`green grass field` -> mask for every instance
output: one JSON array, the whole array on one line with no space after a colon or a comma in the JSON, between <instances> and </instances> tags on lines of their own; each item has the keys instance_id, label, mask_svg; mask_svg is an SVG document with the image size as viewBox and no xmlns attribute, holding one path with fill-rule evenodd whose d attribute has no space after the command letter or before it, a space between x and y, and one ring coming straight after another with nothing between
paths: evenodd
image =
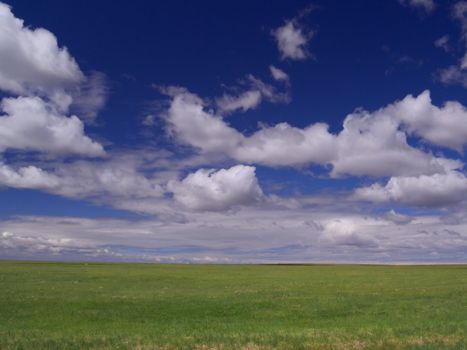
<instances>
[{"instance_id":1,"label":"green grass field","mask_svg":"<svg viewBox=\"0 0 467 350\"><path fill-rule=\"evenodd\" d=\"M284 349L467 349L467 266L325 266L191 265L170 265L20 262L0 262L0 349Z\"/></svg>"}]
</instances>

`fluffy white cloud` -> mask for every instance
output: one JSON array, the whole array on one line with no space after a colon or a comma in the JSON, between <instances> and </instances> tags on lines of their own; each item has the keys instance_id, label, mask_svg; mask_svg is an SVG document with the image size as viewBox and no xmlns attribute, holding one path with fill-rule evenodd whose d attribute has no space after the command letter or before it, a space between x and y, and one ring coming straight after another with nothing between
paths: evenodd
<instances>
[{"instance_id":1,"label":"fluffy white cloud","mask_svg":"<svg viewBox=\"0 0 467 350\"><path fill-rule=\"evenodd\" d=\"M164 191L159 180L139 172L136 165L120 160L118 158L105 162L93 162L79 161L66 166L62 166L56 170L55 174L60 178L60 185L54 192L65 196L77 198L83 198L97 196L104 194L111 197L140 198L159 198L163 196Z\"/></svg>"},{"instance_id":2,"label":"fluffy white cloud","mask_svg":"<svg viewBox=\"0 0 467 350\"><path fill-rule=\"evenodd\" d=\"M264 126L253 134L246 136L231 127L220 117L214 115L205 110L203 100L187 91L178 89L172 95L172 102L166 116L171 132L182 142L197 148L204 152L224 154L240 162L262 164L272 166L295 166L313 163L323 165L332 165L331 175L335 177L348 175L363 176L409 176L421 174L431 174L461 167L461 162L435 157L409 145L404 131L400 129L404 124L409 131L439 144L458 145L464 142L463 126L456 128L456 123L462 122L465 117L465 107L455 102L449 102L442 109L432 105L427 91L415 98L411 96L372 113L360 110L346 117L342 131L337 134L329 133L327 124L317 123L302 129L291 126L286 123L280 123L274 126ZM445 137L452 131L450 139ZM428 118L423 119L428 111ZM445 120L439 121L440 116Z\"/></svg>"},{"instance_id":3,"label":"fluffy white cloud","mask_svg":"<svg viewBox=\"0 0 467 350\"><path fill-rule=\"evenodd\" d=\"M415 134L432 143L437 145L447 147L462 152L463 148L467 143L467 110L460 102L450 101L446 102L442 107L438 107L432 104L429 90L422 93L416 97L409 95L399 102L389 106L378 113L387 114L399 119L411 134Z\"/></svg>"},{"instance_id":4,"label":"fluffy white cloud","mask_svg":"<svg viewBox=\"0 0 467 350\"><path fill-rule=\"evenodd\" d=\"M174 198L188 208L196 210L223 211L238 205L246 205L254 203L261 199L262 195L262 191L258 184L254 167L241 165L237 165L228 169L212 170L201 169L189 175L181 181L170 181L168 185L169 190L174 193Z\"/></svg>"},{"instance_id":5,"label":"fluffy white cloud","mask_svg":"<svg viewBox=\"0 0 467 350\"><path fill-rule=\"evenodd\" d=\"M328 162L336 156L336 151L335 137L328 132L328 125L323 123L319 123L311 125L303 129L293 127L286 123L282 123L269 127L264 127L250 136L243 138L241 143L234 149L230 150L229 155L235 159L244 162L261 164L273 166L287 166L300 165L310 163L324 164Z\"/></svg>"},{"instance_id":6,"label":"fluffy white cloud","mask_svg":"<svg viewBox=\"0 0 467 350\"><path fill-rule=\"evenodd\" d=\"M43 28L33 29L24 25L23 21L14 16L9 6L0 2L0 89L21 97L5 98L1 101L1 109L4 113L0 118L0 152L10 149L39 152L57 155L69 154L91 156L99 156L104 154L103 147L85 135L83 123L74 115L67 117L69 108L73 104L82 112L84 117L94 118L97 109L101 108L105 100L106 90L102 73L96 73L86 78L66 49L59 47L55 35Z\"/></svg>"},{"instance_id":7,"label":"fluffy white cloud","mask_svg":"<svg viewBox=\"0 0 467 350\"><path fill-rule=\"evenodd\" d=\"M169 132L175 135L178 139L184 143L200 149L206 152L227 152L236 146L244 137L224 122L221 117L214 116L204 110L204 103L200 98L195 95L190 93L183 89L171 89L166 92L172 95L172 101L166 117L169 125Z\"/></svg>"},{"instance_id":8,"label":"fluffy white cloud","mask_svg":"<svg viewBox=\"0 0 467 350\"><path fill-rule=\"evenodd\" d=\"M22 95L27 95L31 93L38 93L46 95L53 99L57 99L56 95L62 95L65 88L79 83L85 78L74 59L70 56L66 48L59 48L55 35L43 28L32 29L25 27L23 21L15 17L8 5L0 2L0 89Z\"/></svg>"},{"instance_id":9,"label":"fluffy white cloud","mask_svg":"<svg viewBox=\"0 0 467 350\"><path fill-rule=\"evenodd\" d=\"M300 129L292 127L285 122L272 127L265 127L249 137L246 137L230 126L221 118L213 115L204 110L203 102L199 97L184 90L179 90L174 96L167 114L170 130L183 142L207 152L224 153L240 161L273 165L293 165L309 163L311 161L325 161L333 153L332 136L327 131L327 126L323 124L313 125L306 129Z\"/></svg>"},{"instance_id":10,"label":"fluffy white cloud","mask_svg":"<svg viewBox=\"0 0 467 350\"><path fill-rule=\"evenodd\" d=\"M378 184L374 184L369 187L360 188L355 191L355 197L359 199L375 202L382 202L393 201L416 206L430 207L445 206L455 204L466 200L467 196L467 179L464 174L458 171L451 171L444 174L425 175L409 177L394 177L389 180L385 186Z\"/></svg>"},{"instance_id":11,"label":"fluffy white cloud","mask_svg":"<svg viewBox=\"0 0 467 350\"><path fill-rule=\"evenodd\" d=\"M303 29L295 20L289 20L282 26L273 31L273 35L277 43L278 48L282 59L302 60L307 58L309 55L309 53L306 46L308 41L312 38L312 33L305 33Z\"/></svg>"},{"instance_id":12,"label":"fluffy white cloud","mask_svg":"<svg viewBox=\"0 0 467 350\"><path fill-rule=\"evenodd\" d=\"M329 160L333 167L330 175L337 177L346 175L363 176L383 176L427 174L442 172L447 168L458 167L458 163L435 157L410 146L407 142L405 133L399 130L400 124L396 115L387 114L384 109L373 113L362 111L358 111L346 117L343 124L343 129L336 138L338 153L336 158Z\"/></svg>"},{"instance_id":13,"label":"fluffy white cloud","mask_svg":"<svg viewBox=\"0 0 467 350\"><path fill-rule=\"evenodd\" d=\"M334 245L365 247L377 247L377 242L370 235L366 235L358 232L362 221L368 221L368 219L364 220L361 220L353 218L344 218L340 219L332 219L323 223L323 228L322 239Z\"/></svg>"},{"instance_id":14,"label":"fluffy white cloud","mask_svg":"<svg viewBox=\"0 0 467 350\"><path fill-rule=\"evenodd\" d=\"M400 3L405 6L411 6L411 7L419 9L428 13L432 12L436 7L435 1L431 0L399 0Z\"/></svg>"},{"instance_id":15,"label":"fluffy white cloud","mask_svg":"<svg viewBox=\"0 0 467 350\"><path fill-rule=\"evenodd\" d=\"M141 173L136 163L115 156L109 159L98 161L77 161L67 164L59 164L45 169L35 166L15 167L0 163L0 186L19 188L36 189L71 198L79 198L96 199L100 202L104 202L116 206L112 202L115 198L132 199L154 198L161 199L164 194L163 186L166 181Z\"/></svg>"},{"instance_id":16,"label":"fluffy white cloud","mask_svg":"<svg viewBox=\"0 0 467 350\"><path fill-rule=\"evenodd\" d=\"M276 80L279 81L289 82L289 76L282 70L272 65L269 66L272 77Z\"/></svg>"},{"instance_id":17,"label":"fluffy white cloud","mask_svg":"<svg viewBox=\"0 0 467 350\"><path fill-rule=\"evenodd\" d=\"M55 176L44 171L38 167L32 166L21 167L17 169L14 169L6 164L0 163L0 187L3 186L18 188L33 189L50 190L56 187L59 183L59 179Z\"/></svg>"},{"instance_id":18,"label":"fluffy white cloud","mask_svg":"<svg viewBox=\"0 0 467 350\"><path fill-rule=\"evenodd\" d=\"M84 124L75 116L67 117L60 114L53 105L47 103L38 97L20 97L16 98L6 98L1 101L1 109L5 114L0 116L0 152L10 149L14 149L46 152L54 154L77 154L91 156L99 156L104 154L103 147L98 143L93 141L84 134Z\"/></svg>"}]
</instances>

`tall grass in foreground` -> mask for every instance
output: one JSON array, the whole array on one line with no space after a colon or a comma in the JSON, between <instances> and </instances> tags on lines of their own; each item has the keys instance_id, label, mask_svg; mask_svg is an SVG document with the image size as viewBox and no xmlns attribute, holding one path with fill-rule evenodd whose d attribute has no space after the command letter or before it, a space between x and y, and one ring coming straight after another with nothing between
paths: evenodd
<instances>
[{"instance_id":1,"label":"tall grass in foreground","mask_svg":"<svg viewBox=\"0 0 467 350\"><path fill-rule=\"evenodd\" d=\"M467 349L467 266L335 266L173 265L18 262L0 262L0 349L271 349Z\"/></svg>"}]
</instances>

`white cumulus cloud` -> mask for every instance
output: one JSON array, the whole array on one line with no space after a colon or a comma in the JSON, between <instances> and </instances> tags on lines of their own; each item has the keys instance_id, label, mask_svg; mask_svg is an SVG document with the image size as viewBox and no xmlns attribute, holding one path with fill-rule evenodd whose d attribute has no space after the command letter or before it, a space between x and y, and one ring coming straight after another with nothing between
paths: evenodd
<instances>
[{"instance_id":1,"label":"white cumulus cloud","mask_svg":"<svg viewBox=\"0 0 467 350\"><path fill-rule=\"evenodd\" d=\"M465 106L455 101L448 101L442 107L438 107L432 104L430 93L427 89L416 97L409 95L399 102L385 109L380 111L381 115L386 113L399 119L411 134L415 134L432 143L433 144L453 149L461 153L464 147L467 143L467 110Z\"/></svg>"},{"instance_id":2,"label":"white cumulus cloud","mask_svg":"<svg viewBox=\"0 0 467 350\"><path fill-rule=\"evenodd\" d=\"M54 154L78 154L90 156L100 156L104 154L103 147L98 143L93 141L84 134L84 124L75 116L67 117L60 114L55 108L38 97L20 97L16 98L6 98L1 101L1 109L4 113L0 118L0 152L9 149L13 149L46 152Z\"/></svg>"},{"instance_id":3,"label":"white cumulus cloud","mask_svg":"<svg viewBox=\"0 0 467 350\"><path fill-rule=\"evenodd\" d=\"M40 97L20 97L16 98L6 98L1 101L1 109L4 113L0 118L0 152L11 149L46 152L53 154L77 154L89 156L100 156L104 154L103 147L98 143L93 141L84 134L84 126L81 120L75 116L67 117L59 113L54 106L45 102Z\"/></svg>"},{"instance_id":4,"label":"white cumulus cloud","mask_svg":"<svg viewBox=\"0 0 467 350\"><path fill-rule=\"evenodd\" d=\"M467 179L463 173L459 171L451 171L444 174L425 175L406 177L393 177L383 186L379 184L374 184L368 187L359 188L355 192L356 198L373 202L385 202L392 201L412 205L426 207L439 207L456 204L467 199Z\"/></svg>"},{"instance_id":5,"label":"white cumulus cloud","mask_svg":"<svg viewBox=\"0 0 467 350\"><path fill-rule=\"evenodd\" d=\"M16 188L33 189L50 190L56 187L59 183L59 179L55 176L35 166L28 166L15 169L5 164L0 162L0 186L6 186Z\"/></svg>"},{"instance_id":6,"label":"white cumulus cloud","mask_svg":"<svg viewBox=\"0 0 467 350\"><path fill-rule=\"evenodd\" d=\"M205 153L213 153L222 154L243 163L263 164L270 166L295 166L309 164L332 165L331 175L337 177L349 175L354 176L410 176L414 175L440 173L459 167L463 164L457 161L434 156L408 144L406 131L438 144L457 148L465 142L464 129L463 125L456 128L456 123L464 121L466 108L455 102L446 103L441 109L432 104L427 91L416 97L409 96L402 101L398 101L374 112L359 110L347 116L339 133L333 134L329 132L327 124L321 123L312 124L304 128L297 128L285 123L280 123L274 126L262 126L259 130L248 136L241 133L227 124L222 118L206 110L202 99L186 90L179 89L172 93L172 101L166 117L171 132L180 142L192 146ZM451 139L444 137L452 131ZM442 115L443 120L437 120Z\"/></svg>"},{"instance_id":7,"label":"white cumulus cloud","mask_svg":"<svg viewBox=\"0 0 467 350\"><path fill-rule=\"evenodd\" d=\"M105 102L104 80L102 73L97 73L88 78L84 76L76 62L65 47L60 47L54 34L45 29L25 26L23 20L15 17L8 5L0 2L0 89L18 97L2 98L1 109L4 113L0 115L0 152L10 149L26 151L37 151L48 154L61 155L71 154L89 156L99 156L104 154L103 146L86 136L82 121L75 115L67 116L70 106L74 103L83 113L84 117L94 118L96 112Z\"/></svg>"},{"instance_id":8,"label":"white cumulus cloud","mask_svg":"<svg viewBox=\"0 0 467 350\"><path fill-rule=\"evenodd\" d=\"M195 95L190 93L184 89L178 89L176 88L166 92L172 94L172 100L166 116L169 127L169 132L175 135L178 139L184 143L200 149L206 152L226 152L235 147L244 138L237 131L226 124L221 117L215 116L204 110L204 101Z\"/></svg>"},{"instance_id":9,"label":"white cumulus cloud","mask_svg":"<svg viewBox=\"0 0 467 350\"><path fill-rule=\"evenodd\" d=\"M23 20L16 18L8 5L0 2L0 89L20 95L27 95L31 93L41 93L54 99L54 95L63 93L63 89L70 86L81 82L84 77L77 64L65 48L59 47L56 36L46 29L40 28L32 29L25 26Z\"/></svg>"},{"instance_id":10,"label":"white cumulus cloud","mask_svg":"<svg viewBox=\"0 0 467 350\"><path fill-rule=\"evenodd\" d=\"M243 138L241 143L236 148L231 150L229 154L233 158L243 162L254 163L275 166L290 166L311 163L323 164L334 158L336 153L335 137L328 132L328 124L320 123L313 124L303 129L297 128L292 126L287 123L280 123L274 126L267 126L262 128L250 136Z\"/></svg>"},{"instance_id":11,"label":"white cumulus cloud","mask_svg":"<svg viewBox=\"0 0 467 350\"><path fill-rule=\"evenodd\" d=\"M174 193L175 200L181 203L188 208L196 210L223 211L238 205L246 205L254 203L261 199L262 195L262 191L258 183L255 173L255 167L241 165L237 165L228 169L210 170L202 169L190 174L181 181L170 181L168 187L170 191Z\"/></svg>"}]
</instances>

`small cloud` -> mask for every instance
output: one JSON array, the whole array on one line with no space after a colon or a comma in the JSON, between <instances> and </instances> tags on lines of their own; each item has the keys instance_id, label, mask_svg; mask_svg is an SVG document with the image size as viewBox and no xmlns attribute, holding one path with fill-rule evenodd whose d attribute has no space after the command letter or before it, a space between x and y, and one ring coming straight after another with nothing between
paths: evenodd
<instances>
[{"instance_id":1,"label":"small cloud","mask_svg":"<svg viewBox=\"0 0 467 350\"><path fill-rule=\"evenodd\" d=\"M155 122L155 116L151 114L147 115L146 115L143 120L142 123L144 126L148 126L149 127L154 126Z\"/></svg>"},{"instance_id":2,"label":"small cloud","mask_svg":"<svg viewBox=\"0 0 467 350\"><path fill-rule=\"evenodd\" d=\"M436 6L435 2L432 0L399 0L399 3L404 6L408 6L411 7L428 14L433 12L435 10Z\"/></svg>"},{"instance_id":3,"label":"small cloud","mask_svg":"<svg viewBox=\"0 0 467 350\"><path fill-rule=\"evenodd\" d=\"M434 43L435 47L439 48L445 51L446 52L450 52L451 49L449 43L449 37L448 35L444 35L436 40L435 41Z\"/></svg>"},{"instance_id":4,"label":"small cloud","mask_svg":"<svg viewBox=\"0 0 467 350\"><path fill-rule=\"evenodd\" d=\"M243 112L254 109L259 106L261 102L266 101L273 103L286 103L290 102L290 97L288 89L284 91L278 91L278 89L272 85L264 82L260 79L250 74L245 79L241 80L241 85L248 85L248 89L243 92L238 92L238 88L233 89L236 93L227 94L227 93L222 96L215 99L215 103L218 109L221 114L228 114L239 110ZM288 78L288 77L285 73L278 69L277 70L276 74L281 74Z\"/></svg>"},{"instance_id":5,"label":"small cloud","mask_svg":"<svg viewBox=\"0 0 467 350\"><path fill-rule=\"evenodd\" d=\"M314 32L306 30L300 21L304 17L311 11L312 7L308 7L299 13L295 18L285 21L284 25L283 25L271 32L276 41L278 49L281 55L281 59L303 60L311 56L311 55L307 47L308 41L314 36Z\"/></svg>"},{"instance_id":6,"label":"small cloud","mask_svg":"<svg viewBox=\"0 0 467 350\"><path fill-rule=\"evenodd\" d=\"M390 47L387 45L383 45L382 50L387 56L390 60L396 64L408 64L420 66L423 64L423 60L415 58L406 54L403 54L395 51Z\"/></svg>"},{"instance_id":7,"label":"small cloud","mask_svg":"<svg viewBox=\"0 0 467 350\"><path fill-rule=\"evenodd\" d=\"M359 224L353 220L348 218L343 219L335 219L328 222L324 223L323 232L323 239L328 242L335 245L352 246L363 248L372 248L378 246L377 242L371 237L358 232L359 230Z\"/></svg>"},{"instance_id":8,"label":"small cloud","mask_svg":"<svg viewBox=\"0 0 467 350\"><path fill-rule=\"evenodd\" d=\"M247 78L251 85L259 91L260 91L263 97L267 100L272 103L289 103L291 98L288 90L282 92L277 90L274 86L266 83L252 75L248 75Z\"/></svg>"},{"instance_id":9,"label":"small cloud","mask_svg":"<svg viewBox=\"0 0 467 350\"><path fill-rule=\"evenodd\" d=\"M109 93L109 84L106 76L104 73L95 71L91 73L81 85L78 92L73 97L73 105L82 120L88 123L93 124L98 113L104 106L107 100Z\"/></svg>"},{"instance_id":10,"label":"small cloud","mask_svg":"<svg viewBox=\"0 0 467 350\"><path fill-rule=\"evenodd\" d=\"M410 223L413 219L412 217L398 213L392 209L384 215L384 218L387 220L392 222L396 224L405 224Z\"/></svg>"},{"instance_id":11,"label":"small cloud","mask_svg":"<svg viewBox=\"0 0 467 350\"><path fill-rule=\"evenodd\" d=\"M230 95L226 94L216 100L216 104L223 113L227 113L232 112L236 110L241 110L245 112L251 109L255 109L260 103L262 99L262 95L260 91L256 90L249 90L237 96Z\"/></svg>"},{"instance_id":12,"label":"small cloud","mask_svg":"<svg viewBox=\"0 0 467 350\"><path fill-rule=\"evenodd\" d=\"M289 82L289 76L282 70L272 65L269 66L269 67L271 74L274 79L278 81Z\"/></svg>"},{"instance_id":13,"label":"small cloud","mask_svg":"<svg viewBox=\"0 0 467 350\"><path fill-rule=\"evenodd\" d=\"M453 85L457 84L467 88L467 68L467 56L466 54L466 58L465 62L466 66L464 69L463 66L464 61L458 65L452 65L446 68L440 70L435 76L439 81L445 84L453 84Z\"/></svg>"}]
</instances>

